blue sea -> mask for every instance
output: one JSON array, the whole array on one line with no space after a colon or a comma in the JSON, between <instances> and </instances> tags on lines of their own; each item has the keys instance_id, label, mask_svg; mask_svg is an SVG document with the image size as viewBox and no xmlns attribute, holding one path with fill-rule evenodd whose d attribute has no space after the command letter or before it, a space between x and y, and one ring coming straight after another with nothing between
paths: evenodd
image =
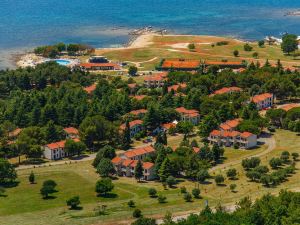
<instances>
[{"instance_id":1,"label":"blue sea","mask_svg":"<svg viewBox=\"0 0 300 225\"><path fill-rule=\"evenodd\" d=\"M159 29L167 29L170 33L191 34L204 34L230 36L251 40L260 39L268 35L278 36L283 32L295 33L300 35L300 17L283 16L288 11L300 9L300 0L180 0L0 0L0 68L11 67L10 54L30 49L37 45L50 44L58 42L91 44L96 47L107 47L126 43L129 39L128 32L133 29L149 26Z\"/></svg>"}]
</instances>

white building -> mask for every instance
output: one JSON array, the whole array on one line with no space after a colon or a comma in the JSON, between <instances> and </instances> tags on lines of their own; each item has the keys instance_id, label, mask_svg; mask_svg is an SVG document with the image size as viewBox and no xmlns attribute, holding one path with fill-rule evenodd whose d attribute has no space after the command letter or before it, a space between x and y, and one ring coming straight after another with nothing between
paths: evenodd
<instances>
[{"instance_id":1,"label":"white building","mask_svg":"<svg viewBox=\"0 0 300 225\"><path fill-rule=\"evenodd\" d=\"M257 107L258 110L266 109L272 107L274 99L274 97L272 93L262 93L264 94L256 95L250 99L252 100L251 101L255 103Z\"/></svg>"}]
</instances>

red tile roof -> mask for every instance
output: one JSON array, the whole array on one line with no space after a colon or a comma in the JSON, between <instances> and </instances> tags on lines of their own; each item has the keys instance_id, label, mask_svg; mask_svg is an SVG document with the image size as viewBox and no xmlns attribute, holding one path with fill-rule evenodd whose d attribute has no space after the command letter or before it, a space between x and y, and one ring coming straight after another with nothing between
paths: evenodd
<instances>
[{"instance_id":1,"label":"red tile roof","mask_svg":"<svg viewBox=\"0 0 300 225\"><path fill-rule=\"evenodd\" d=\"M241 120L242 119L232 119L234 120L229 120L224 123L223 122L220 126L221 129L226 130L230 130L235 128L240 124Z\"/></svg>"},{"instance_id":2,"label":"red tile roof","mask_svg":"<svg viewBox=\"0 0 300 225\"><path fill-rule=\"evenodd\" d=\"M188 115L186 116L194 117L199 116L199 112L196 110L190 110L183 108L185 107L179 107L181 108L176 108L176 111L181 114Z\"/></svg>"},{"instance_id":3,"label":"red tile roof","mask_svg":"<svg viewBox=\"0 0 300 225\"><path fill-rule=\"evenodd\" d=\"M261 102L267 100L265 99L272 98L273 96L273 94L269 93L263 93L265 94L256 95L250 100L253 101L255 103Z\"/></svg>"},{"instance_id":4,"label":"red tile roof","mask_svg":"<svg viewBox=\"0 0 300 225\"><path fill-rule=\"evenodd\" d=\"M243 132L241 135L242 138L248 138L254 135L255 134L253 134L249 132Z\"/></svg>"},{"instance_id":5,"label":"red tile roof","mask_svg":"<svg viewBox=\"0 0 300 225\"><path fill-rule=\"evenodd\" d=\"M162 65L162 68L171 68L188 69L195 69L199 68L201 63L200 62L199 60L195 60L181 59L175 59L173 60L165 60Z\"/></svg>"},{"instance_id":6,"label":"red tile roof","mask_svg":"<svg viewBox=\"0 0 300 225\"><path fill-rule=\"evenodd\" d=\"M130 83L132 84L128 84L128 87L132 89L136 87L138 85L135 83Z\"/></svg>"},{"instance_id":7,"label":"red tile roof","mask_svg":"<svg viewBox=\"0 0 300 225\"><path fill-rule=\"evenodd\" d=\"M113 164L120 164L122 162L122 158L118 157L116 157L111 160Z\"/></svg>"},{"instance_id":8,"label":"red tile roof","mask_svg":"<svg viewBox=\"0 0 300 225\"><path fill-rule=\"evenodd\" d=\"M143 162L143 168L146 169L150 169L154 167L154 164L150 162Z\"/></svg>"},{"instance_id":9,"label":"red tile roof","mask_svg":"<svg viewBox=\"0 0 300 225\"><path fill-rule=\"evenodd\" d=\"M160 74L151 75L144 78L144 81L161 81L166 80L167 73L158 73Z\"/></svg>"},{"instance_id":10,"label":"red tile roof","mask_svg":"<svg viewBox=\"0 0 300 225\"><path fill-rule=\"evenodd\" d=\"M78 135L79 133L78 129L77 129L73 127L66 127L68 128L64 128L64 131L68 134L73 134Z\"/></svg>"},{"instance_id":11,"label":"red tile roof","mask_svg":"<svg viewBox=\"0 0 300 225\"><path fill-rule=\"evenodd\" d=\"M140 114L144 114L147 113L147 110L145 109L141 109L137 110L134 110L129 113L137 116Z\"/></svg>"},{"instance_id":12,"label":"red tile roof","mask_svg":"<svg viewBox=\"0 0 300 225\"><path fill-rule=\"evenodd\" d=\"M220 136L221 135L221 131L217 130L213 130L210 134L212 136Z\"/></svg>"},{"instance_id":13,"label":"red tile roof","mask_svg":"<svg viewBox=\"0 0 300 225\"><path fill-rule=\"evenodd\" d=\"M179 83L181 84L176 84L168 87L168 92L170 92L172 90L176 91L180 88L179 87L182 89L185 89L187 86L187 84L185 83Z\"/></svg>"},{"instance_id":14,"label":"red tile roof","mask_svg":"<svg viewBox=\"0 0 300 225\"><path fill-rule=\"evenodd\" d=\"M89 94L91 94L96 88L96 84L91 84L93 85L84 88L85 91Z\"/></svg>"},{"instance_id":15,"label":"red tile roof","mask_svg":"<svg viewBox=\"0 0 300 225\"><path fill-rule=\"evenodd\" d=\"M151 146L147 146L145 147L139 148L130 150L124 153L124 155L128 158L133 158L131 157L142 155L151 153L155 152L155 149Z\"/></svg>"},{"instance_id":16,"label":"red tile roof","mask_svg":"<svg viewBox=\"0 0 300 225\"><path fill-rule=\"evenodd\" d=\"M138 95L134 96L130 96L139 101L145 99L143 98L147 97L147 95Z\"/></svg>"},{"instance_id":17,"label":"red tile roof","mask_svg":"<svg viewBox=\"0 0 300 225\"><path fill-rule=\"evenodd\" d=\"M199 153L200 149L201 148L195 147L193 147L193 149L195 153Z\"/></svg>"},{"instance_id":18,"label":"red tile roof","mask_svg":"<svg viewBox=\"0 0 300 225\"><path fill-rule=\"evenodd\" d=\"M130 166L133 162L135 160L125 159L122 164L127 167L128 166Z\"/></svg>"},{"instance_id":19,"label":"red tile roof","mask_svg":"<svg viewBox=\"0 0 300 225\"><path fill-rule=\"evenodd\" d=\"M131 128L137 125L142 125L143 123L143 121L141 120L135 120L130 122L129 123L129 127ZM121 125L120 128L121 130L125 130L126 126L126 123L125 123Z\"/></svg>"},{"instance_id":20,"label":"red tile roof","mask_svg":"<svg viewBox=\"0 0 300 225\"><path fill-rule=\"evenodd\" d=\"M46 145L46 147L47 147L51 150L53 150L59 148L64 148L65 146L66 140L62 140L62 141L51 143ZM72 140L76 142L77 142L81 141L77 138L73 139Z\"/></svg>"},{"instance_id":21,"label":"red tile roof","mask_svg":"<svg viewBox=\"0 0 300 225\"><path fill-rule=\"evenodd\" d=\"M10 132L9 132L8 136L9 134L9 137L16 137L21 133L22 129L20 128L16 128L16 129Z\"/></svg>"},{"instance_id":22,"label":"red tile roof","mask_svg":"<svg viewBox=\"0 0 300 225\"><path fill-rule=\"evenodd\" d=\"M175 128L176 126L176 124L172 123L164 123L166 124L162 124L162 127L168 130L169 129L173 127Z\"/></svg>"},{"instance_id":23,"label":"red tile roof","mask_svg":"<svg viewBox=\"0 0 300 225\"><path fill-rule=\"evenodd\" d=\"M211 96L223 94L234 92L238 92L243 90L242 89L238 87L225 87L221 89L215 91Z\"/></svg>"}]
</instances>

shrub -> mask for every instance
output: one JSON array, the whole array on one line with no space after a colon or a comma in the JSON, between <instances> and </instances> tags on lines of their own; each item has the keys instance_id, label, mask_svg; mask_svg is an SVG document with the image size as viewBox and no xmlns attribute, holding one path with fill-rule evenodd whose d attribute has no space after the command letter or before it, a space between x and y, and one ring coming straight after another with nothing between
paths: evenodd
<instances>
[{"instance_id":1,"label":"shrub","mask_svg":"<svg viewBox=\"0 0 300 225\"><path fill-rule=\"evenodd\" d=\"M208 178L209 178L209 174L207 170L208 169L200 169L198 173L197 174L197 180L202 183Z\"/></svg>"},{"instance_id":2,"label":"shrub","mask_svg":"<svg viewBox=\"0 0 300 225\"><path fill-rule=\"evenodd\" d=\"M196 188L192 190L192 194L194 197L195 198L199 198L200 196L200 189Z\"/></svg>"},{"instance_id":3,"label":"shrub","mask_svg":"<svg viewBox=\"0 0 300 225\"><path fill-rule=\"evenodd\" d=\"M247 51L252 51L253 49L252 45L251 47L247 42L244 46L244 50Z\"/></svg>"},{"instance_id":4,"label":"shrub","mask_svg":"<svg viewBox=\"0 0 300 225\"><path fill-rule=\"evenodd\" d=\"M157 196L157 192L155 188L150 188L148 191L149 196L152 198L156 197Z\"/></svg>"},{"instance_id":5,"label":"shrub","mask_svg":"<svg viewBox=\"0 0 300 225\"><path fill-rule=\"evenodd\" d=\"M231 192L234 192L237 186L236 184L230 184L230 188Z\"/></svg>"},{"instance_id":6,"label":"shrub","mask_svg":"<svg viewBox=\"0 0 300 225\"><path fill-rule=\"evenodd\" d=\"M135 202L132 200L130 200L127 204L130 208L134 208L135 206Z\"/></svg>"},{"instance_id":7,"label":"shrub","mask_svg":"<svg viewBox=\"0 0 300 225\"><path fill-rule=\"evenodd\" d=\"M33 172L31 171L30 175L29 175L28 179L31 184L34 184L35 182L35 176Z\"/></svg>"},{"instance_id":8,"label":"shrub","mask_svg":"<svg viewBox=\"0 0 300 225\"><path fill-rule=\"evenodd\" d=\"M158 197L158 202L161 203L165 203L167 198L164 196L160 194Z\"/></svg>"},{"instance_id":9,"label":"shrub","mask_svg":"<svg viewBox=\"0 0 300 225\"><path fill-rule=\"evenodd\" d=\"M69 205L70 207L70 209L77 209L79 204L80 204L80 200L79 196L75 196L66 201L68 207Z\"/></svg>"},{"instance_id":10,"label":"shrub","mask_svg":"<svg viewBox=\"0 0 300 225\"><path fill-rule=\"evenodd\" d=\"M252 54L253 58L258 58L259 54L256 52L255 52Z\"/></svg>"},{"instance_id":11,"label":"shrub","mask_svg":"<svg viewBox=\"0 0 300 225\"><path fill-rule=\"evenodd\" d=\"M167 184L170 188L174 186L173 185L177 184L176 183L176 181L174 177L173 176L169 176L166 181Z\"/></svg>"},{"instance_id":12,"label":"shrub","mask_svg":"<svg viewBox=\"0 0 300 225\"><path fill-rule=\"evenodd\" d=\"M181 194L182 193L186 193L187 191L185 186L182 186L180 189Z\"/></svg>"},{"instance_id":13,"label":"shrub","mask_svg":"<svg viewBox=\"0 0 300 225\"><path fill-rule=\"evenodd\" d=\"M269 165L270 165L272 169L278 169L278 166L279 168L282 164L282 160L279 158L273 158L269 161Z\"/></svg>"},{"instance_id":14,"label":"shrub","mask_svg":"<svg viewBox=\"0 0 300 225\"><path fill-rule=\"evenodd\" d=\"M97 181L96 185L95 190L99 195L105 195L112 190L113 190L114 186L111 179L109 178L104 178L102 179Z\"/></svg>"},{"instance_id":15,"label":"shrub","mask_svg":"<svg viewBox=\"0 0 300 225\"><path fill-rule=\"evenodd\" d=\"M288 151L284 151L283 153L282 151L280 158L284 163L288 163L289 161L290 153Z\"/></svg>"},{"instance_id":16,"label":"shrub","mask_svg":"<svg viewBox=\"0 0 300 225\"><path fill-rule=\"evenodd\" d=\"M294 161L297 161L299 157L299 154L295 152L291 154Z\"/></svg>"},{"instance_id":17,"label":"shrub","mask_svg":"<svg viewBox=\"0 0 300 225\"><path fill-rule=\"evenodd\" d=\"M221 42L217 42L216 45L219 46L227 45L230 43L227 41L219 41Z\"/></svg>"},{"instance_id":18,"label":"shrub","mask_svg":"<svg viewBox=\"0 0 300 225\"><path fill-rule=\"evenodd\" d=\"M136 209L132 212L134 213L132 214L134 218L138 218L142 217L142 213L140 209Z\"/></svg>"},{"instance_id":19,"label":"shrub","mask_svg":"<svg viewBox=\"0 0 300 225\"><path fill-rule=\"evenodd\" d=\"M232 180L236 179L237 174L237 170L234 168L230 169L229 169L226 174L227 174L227 177Z\"/></svg>"},{"instance_id":20,"label":"shrub","mask_svg":"<svg viewBox=\"0 0 300 225\"><path fill-rule=\"evenodd\" d=\"M224 179L223 175L218 175L215 177L215 181L217 185L219 185L223 183L225 179Z\"/></svg>"},{"instance_id":21,"label":"shrub","mask_svg":"<svg viewBox=\"0 0 300 225\"><path fill-rule=\"evenodd\" d=\"M187 202L191 202L192 200L192 195L188 192L184 194L184 200Z\"/></svg>"},{"instance_id":22,"label":"shrub","mask_svg":"<svg viewBox=\"0 0 300 225\"><path fill-rule=\"evenodd\" d=\"M234 50L233 55L236 57L240 56L239 55L239 51L238 50Z\"/></svg>"},{"instance_id":23,"label":"shrub","mask_svg":"<svg viewBox=\"0 0 300 225\"><path fill-rule=\"evenodd\" d=\"M259 42L258 40L258 46L262 48L263 46L264 48L265 42L264 40L260 40Z\"/></svg>"},{"instance_id":24,"label":"shrub","mask_svg":"<svg viewBox=\"0 0 300 225\"><path fill-rule=\"evenodd\" d=\"M188 48L190 51L194 51L196 47L194 43L190 43L188 46Z\"/></svg>"}]
</instances>

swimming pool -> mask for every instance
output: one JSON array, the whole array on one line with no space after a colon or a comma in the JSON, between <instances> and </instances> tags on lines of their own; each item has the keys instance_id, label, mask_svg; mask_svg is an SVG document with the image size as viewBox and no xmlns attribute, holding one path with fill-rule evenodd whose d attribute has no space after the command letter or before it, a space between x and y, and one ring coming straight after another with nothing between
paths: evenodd
<instances>
[{"instance_id":1,"label":"swimming pool","mask_svg":"<svg viewBox=\"0 0 300 225\"><path fill-rule=\"evenodd\" d=\"M64 59L55 59L57 60L52 60L58 63L60 65L66 66L70 64L71 62L71 61Z\"/></svg>"}]
</instances>

